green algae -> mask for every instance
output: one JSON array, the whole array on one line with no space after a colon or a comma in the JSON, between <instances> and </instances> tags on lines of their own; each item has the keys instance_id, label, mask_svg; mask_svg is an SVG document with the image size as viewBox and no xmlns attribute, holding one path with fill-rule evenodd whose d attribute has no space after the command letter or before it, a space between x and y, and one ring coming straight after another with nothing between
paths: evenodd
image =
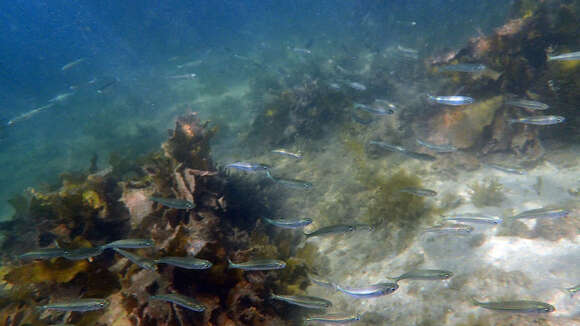
<instances>
[{"instance_id":1,"label":"green algae","mask_svg":"<svg viewBox=\"0 0 580 326\"><path fill-rule=\"evenodd\" d=\"M482 182L475 182L469 186L471 190L471 200L473 204L477 207L494 206L500 206L501 202L506 198L503 192L503 185L499 182L497 178L493 177L488 177Z\"/></svg>"}]
</instances>

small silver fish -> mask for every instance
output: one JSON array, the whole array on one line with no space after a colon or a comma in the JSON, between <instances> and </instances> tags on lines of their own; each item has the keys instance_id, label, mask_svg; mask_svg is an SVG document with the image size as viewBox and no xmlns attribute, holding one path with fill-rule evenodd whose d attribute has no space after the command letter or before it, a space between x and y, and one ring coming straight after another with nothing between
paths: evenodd
<instances>
[{"instance_id":1,"label":"small silver fish","mask_svg":"<svg viewBox=\"0 0 580 326\"><path fill-rule=\"evenodd\" d=\"M349 82L347 85L352 88L359 91L364 91L368 88L366 86L360 83L356 82Z\"/></svg>"},{"instance_id":2,"label":"small silver fish","mask_svg":"<svg viewBox=\"0 0 580 326\"><path fill-rule=\"evenodd\" d=\"M416 140L417 144L418 144L436 152L443 153L455 152L459 149L449 144L441 145L434 144L417 138Z\"/></svg>"},{"instance_id":3,"label":"small silver fish","mask_svg":"<svg viewBox=\"0 0 580 326\"><path fill-rule=\"evenodd\" d=\"M514 119L509 119L508 122L510 124L519 123L523 124L540 125L552 125L561 123L565 122L566 118L561 116L547 115L549 116L536 116L526 117Z\"/></svg>"},{"instance_id":4,"label":"small silver fish","mask_svg":"<svg viewBox=\"0 0 580 326\"><path fill-rule=\"evenodd\" d=\"M319 236L327 236L343 234L349 233L361 230L368 231L373 231L374 229L373 227L367 224L348 224L350 225L343 224L335 225L324 227L310 233L304 233L307 238Z\"/></svg>"},{"instance_id":5,"label":"small silver fish","mask_svg":"<svg viewBox=\"0 0 580 326\"><path fill-rule=\"evenodd\" d=\"M486 69L487 68L486 66L482 64L477 64L461 63L459 64L454 64L448 65L441 67L442 72L443 71L458 72L475 73L480 72Z\"/></svg>"},{"instance_id":6,"label":"small silver fish","mask_svg":"<svg viewBox=\"0 0 580 326\"><path fill-rule=\"evenodd\" d=\"M386 110L388 114L392 114L396 113L399 109L396 105L389 101L381 99L375 99L374 105L378 107L382 108Z\"/></svg>"},{"instance_id":7,"label":"small silver fish","mask_svg":"<svg viewBox=\"0 0 580 326\"><path fill-rule=\"evenodd\" d=\"M310 281L317 285L331 289L335 289L335 287L334 283L330 281L311 274L309 274L308 277Z\"/></svg>"},{"instance_id":8,"label":"small silver fish","mask_svg":"<svg viewBox=\"0 0 580 326\"><path fill-rule=\"evenodd\" d=\"M134 249L152 247L155 245L154 241L150 239L124 239L120 240L114 241L105 245L101 246L102 249L116 248L129 249Z\"/></svg>"},{"instance_id":9,"label":"small silver fish","mask_svg":"<svg viewBox=\"0 0 580 326\"><path fill-rule=\"evenodd\" d=\"M308 190L312 188L313 184L307 181L302 180L286 179L279 178L275 178L270 175L270 178L280 185L291 188L298 189Z\"/></svg>"},{"instance_id":10,"label":"small silver fish","mask_svg":"<svg viewBox=\"0 0 580 326\"><path fill-rule=\"evenodd\" d=\"M554 56L548 55L547 61L571 61L580 60L580 51L576 52L575 52L558 55Z\"/></svg>"},{"instance_id":11,"label":"small silver fish","mask_svg":"<svg viewBox=\"0 0 580 326\"><path fill-rule=\"evenodd\" d=\"M306 308L313 309L326 309L332 307L332 302L322 298L312 296L298 295L287 296L283 295L272 294L271 297L273 299L283 301L295 305Z\"/></svg>"},{"instance_id":12,"label":"small silver fish","mask_svg":"<svg viewBox=\"0 0 580 326\"><path fill-rule=\"evenodd\" d=\"M404 150L406 151L401 152L401 154L418 160L427 161L435 161L436 159L437 158L429 154L416 152L408 150Z\"/></svg>"},{"instance_id":13,"label":"small silver fish","mask_svg":"<svg viewBox=\"0 0 580 326\"><path fill-rule=\"evenodd\" d=\"M502 223L503 219L499 217L486 215L475 213L465 213L461 214L457 214L445 217L445 221L451 221L462 222L473 223L492 224L497 225Z\"/></svg>"},{"instance_id":14,"label":"small silver fish","mask_svg":"<svg viewBox=\"0 0 580 326\"><path fill-rule=\"evenodd\" d=\"M163 257L154 261L157 264L166 264L175 266L186 269L199 270L210 269L214 265L210 261L203 259L196 258L196 257L187 256L185 257Z\"/></svg>"},{"instance_id":15,"label":"small silver fish","mask_svg":"<svg viewBox=\"0 0 580 326\"><path fill-rule=\"evenodd\" d=\"M563 289L565 292L565 293L569 294L572 299L576 293L580 292L580 284L577 285L572 287L571 287Z\"/></svg>"},{"instance_id":16,"label":"small silver fish","mask_svg":"<svg viewBox=\"0 0 580 326\"><path fill-rule=\"evenodd\" d=\"M23 254L19 256L20 259L43 260L55 258L59 257L63 257L67 254L68 250L61 248L40 248L42 249L37 249Z\"/></svg>"},{"instance_id":17,"label":"small silver fish","mask_svg":"<svg viewBox=\"0 0 580 326\"><path fill-rule=\"evenodd\" d=\"M66 100L70 97L76 93L74 92L70 92L66 93L60 94L49 100L49 102L62 102Z\"/></svg>"},{"instance_id":18,"label":"small silver fish","mask_svg":"<svg viewBox=\"0 0 580 326\"><path fill-rule=\"evenodd\" d=\"M87 59L85 58L82 58L75 60L66 64L62 66L61 71L63 71L63 72L85 61Z\"/></svg>"},{"instance_id":19,"label":"small silver fish","mask_svg":"<svg viewBox=\"0 0 580 326\"><path fill-rule=\"evenodd\" d=\"M509 301L485 302L480 302L473 298L471 300L473 304L487 309L501 311L520 313L549 313L555 311L555 307L547 303L536 301L521 300Z\"/></svg>"},{"instance_id":20,"label":"small silver fish","mask_svg":"<svg viewBox=\"0 0 580 326\"><path fill-rule=\"evenodd\" d=\"M357 109L370 113L377 115L390 115L394 113L394 110L390 109L387 109L383 107L375 107L363 104L358 103L354 103L354 108Z\"/></svg>"},{"instance_id":21,"label":"small silver fish","mask_svg":"<svg viewBox=\"0 0 580 326\"><path fill-rule=\"evenodd\" d=\"M73 301L65 302L58 302L45 305L38 307L38 309L43 310L53 310L65 312L71 311L72 312L83 312L99 310L104 309L109 306L110 302L106 299L78 299Z\"/></svg>"},{"instance_id":22,"label":"small silver fish","mask_svg":"<svg viewBox=\"0 0 580 326\"><path fill-rule=\"evenodd\" d=\"M232 163L225 166L227 168L231 168L244 171L251 172L269 171L270 167L266 165L262 164L245 162L234 162L236 163Z\"/></svg>"},{"instance_id":23,"label":"small silver fish","mask_svg":"<svg viewBox=\"0 0 580 326\"><path fill-rule=\"evenodd\" d=\"M116 248L113 247L113 251L114 250L119 254L123 256L133 263L142 268L146 270L154 270L155 268L155 264L153 260L126 251L122 249Z\"/></svg>"},{"instance_id":24,"label":"small silver fish","mask_svg":"<svg viewBox=\"0 0 580 326\"><path fill-rule=\"evenodd\" d=\"M516 167L513 167L496 164L483 164L486 166L503 172L520 175L526 175L527 173L526 171Z\"/></svg>"},{"instance_id":25,"label":"small silver fish","mask_svg":"<svg viewBox=\"0 0 580 326\"><path fill-rule=\"evenodd\" d=\"M368 286L359 288L353 288L343 287L337 284L336 289L341 292L356 298L366 299L367 298L373 298L377 297L391 294L395 292L399 287L396 283L379 283L372 285Z\"/></svg>"},{"instance_id":26,"label":"small silver fish","mask_svg":"<svg viewBox=\"0 0 580 326\"><path fill-rule=\"evenodd\" d=\"M311 218L288 219L283 218L277 219L273 219L265 218L266 217L262 218L268 223L278 227L290 229L293 229L302 228L312 223L313 222Z\"/></svg>"},{"instance_id":27,"label":"small silver fish","mask_svg":"<svg viewBox=\"0 0 580 326\"><path fill-rule=\"evenodd\" d=\"M474 229L473 227L468 225L462 224L449 224L447 225L438 225L424 230L423 233L451 234L466 235L471 233Z\"/></svg>"},{"instance_id":28,"label":"small silver fish","mask_svg":"<svg viewBox=\"0 0 580 326\"><path fill-rule=\"evenodd\" d=\"M187 200L183 199L169 198L153 197L149 197L150 200L158 203L162 205L170 208L179 209L191 210L191 209L195 208L195 204Z\"/></svg>"},{"instance_id":29,"label":"small silver fish","mask_svg":"<svg viewBox=\"0 0 580 326\"><path fill-rule=\"evenodd\" d=\"M196 78L198 76L194 73L190 73L188 74L174 75L166 76L166 79L183 80L191 80Z\"/></svg>"},{"instance_id":30,"label":"small silver fish","mask_svg":"<svg viewBox=\"0 0 580 326\"><path fill-rule=\"evenodd\" d=\"M407 193L418 196L425 197L433 197L437 195L437 192L429 189L418 188L412 187L406 187L408 188L403 188L398 191L400 192Z\"/></svg>"},{"instance_id":31,"label":"small silver fish","mask_svg":"<svg viewBox=\"0 0 580 326\"><path fill-rule=\"evenodd\" d=\"M412 280L443 280L451 278L454 274L452 272L444 270L428 269L420 269L416 270L413 270L409 272L403 274L397 277L389 278L397 283L401 280L407 279Z\"/></svg>"},{"instance_id":32,"label":"small silver fish","mask_svg":"<svg viewBox=\"0 0 580 326\"><path fill-rule=\"evenodd\" d=\"M522 99L510 99L505 101L505 104L517 107L522 108L533 110L547 110L549 107L549 105L537 101Z\"/></svg>"},{"instance_id":33,"label":"small silver fish","mask_svg":"<svg viewBox=\"0 0 580 326\"><path fill-rule=\"evenodd\" d=\"M369 144L371 145L375 145L387 150L395 152L399 152L401 153L406 151L406 149L400 146L394 145L389 144L381 141L370 141Z\"/></svg>"},{"instance_id":34,"label":"small silver fish","mask_svg":"<svg viewBox=\"0 0 580 326\"><path fill-rule=\"evenodd\" d=\"M90 259L93 257L100 255L103 251L100 247L94 247L92 248L82 248L67 250L66 254L62 257L69 260L77 260Z\"/></svg>"},{"instance_id":35,"label":"small silver fish","mask_svg":"<svg viewBox=\"0 0 580 326\"><path fill-rule=\"evenodd\" d=\"M303 158L303 156L301 152L296 152L296 153L288 151L284 149L278 149L270 151L273 153L280 154L282 154L281 155L297 159L299 159L299 160Z\"/></svg>"},{"instance_id":36,"label":"small silver fish","mask_svg":"<svg viewBox=\"0 0 580 326\"><path fill-rule=\"evenodd\" d=\"M564 209L558 209L541 208L525 211L510 218L517 219L522 219L543 218L559 218L568 216L571 211Z\"/></svg>"},{"instance_id":37,"label":"small silver fish","mask_svg":"<svg viewBox=\"0 0 580 326\"><path fill-rule=\"evenodd\" d=\"M187 309L196 312L201 312L205 311L206 307L201 303L190 297L185 296L180 294L163 294L159 295L150 296L150 300L165 301Z\"/></svg>"},{"instance_id":38,"label":"small silver fish","mask_svg":"<svg viewBox=\"0 0 580 326\"><path fill-rule=\"evenodd\" d=\"M356 314L352 315L353 314L333 313L335 314L330 314L314 316L310 316L305 319L305 321L310 322L317 322L335 324L346 324L354 322L359 321L361 318L360 314Z\"/></svg>"},{"instance_id":39,"label":"small silver fish","mask_svg":"<svg viewBox=\"0 0 580 326\"><path fill-rule=\"evenodd\" d=\"M248 271L252 271L273 270L282 269L286 267L286 263L284 261L271 259L261 259L251 260L246 262L240 263L234 263L228 258L228 264L229 264L228 268L235 269L240 269Z\"/></svg>"},{"instance_id":40,"label":"small silver fish","mask_svg":"<svg viewBox=\"0 0 580 326\"><path fill-rule=\"evenodd\" d=\"M308 49L301 48L297 48L296 47L292 48L292 51L299 53L308 54L312 54L312 51Z\"/></svg>"},{"instance_id":41,"label":"small silver fish","mask_svg":"<svg viewBox=\"0 0 580 326\"><path fill-rule=\"evenodd\" d=\"M473 98L465 96L434 96L428 95L427 100L430 104L439 104L453 106L460 106L472 104L476 101Z\"/></svg>"}]
</instances>

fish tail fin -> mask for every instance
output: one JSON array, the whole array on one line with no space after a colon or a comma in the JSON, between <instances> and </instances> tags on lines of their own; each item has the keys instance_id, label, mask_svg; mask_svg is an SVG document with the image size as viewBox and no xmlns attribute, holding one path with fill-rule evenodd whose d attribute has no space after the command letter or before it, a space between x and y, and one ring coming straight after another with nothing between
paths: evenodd
<instances>
[{"instance_id":1,"label":"fish tail fin","mask_svg":"<svg viewBox=\"0 0 580 326\"><path fill-rule=\"evenodd\" d=\"M276 180L272 175L270 169L266 169L265 172L266 170L266 176L273 181L276 182Z\"/></svg>"},{"instance_id":2,"label":"fish tail fin","mask_svg":"<svg viewBox=\"0 0 580 326\"><path fill-rule=\"evenodd\" d=\"M391 277L387 276L386 278L391 281L393 281L393 282L398 284L399 279L400 280L398 277Z\"/></svg>"},{"instance_id":3,"label":"fish tail fin","mask_svg":"<svg viewBox=\"0 0 580 326\"><path fill-rule=\"evenodd\" d=\"M550 55L547 55L547 61L553 61L554 60L554 56Z\"/></svg>"},{"instance_id":4,"label":"fish tail fin","mask_svg":"<svg viewBox=\"0 0 580 326\"><path fill-rule=\"evenodd\" d=\"M434 104L436 103L435 98L435 97L429 94L426 94L426 99L429 104Z\"/></svg>"},{"instance_id":5,"label":"fish tail fin","mask_svg":"<svg viewBox=\"0 0 580 326\"><path fill-rule=\"evenodd\" d=\"M470 298L470 302L474 305L478 306L481 305L481 302L477 301L474 296L471 296Z\"/></svg>"},{"instance_id":6,"label":"fish tail fin","mask_svg":"<svg viewBox=\"0 0 580 326\"><path fill-rule=\"evenodd\" d=\"M233 268L234 264L235 265L231 260L229 257L227 258L228 266L227 268L229 269Z\"/></svg>"}]
</instances>

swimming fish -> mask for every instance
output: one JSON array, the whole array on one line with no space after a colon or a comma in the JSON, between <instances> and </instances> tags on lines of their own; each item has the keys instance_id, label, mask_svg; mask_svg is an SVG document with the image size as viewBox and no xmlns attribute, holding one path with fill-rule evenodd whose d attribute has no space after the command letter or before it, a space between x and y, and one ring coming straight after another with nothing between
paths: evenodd
<instances>
[{"instance_id":1,"label":"swimming fish","mask_svg":"<svg viewBox=\"0 0 580 326\"><path fill-rule=\"evenodd\" d=\"M271 297L273 299L283 301L295 305L306 308L313 309L326 309L332 307L332 302L322 298L312 296L298 295L287 296L283 295L272 294Z\"/></svg>"},{"instance_id":2,"label":"swimming fish","mask_svg":"<svg viewBox=\"0 0 580 326\"><path fill-rule=\"evenodd\" d=\"M403 188L398 191L401 192L412 194L417 196L426 197L433 197L437 195L437 192L429 189L418 188L412 187L406 187L408 188Z\"/></svg>"},{"instance_id":3,"label":"swimming fish","mask_svg":"<svg viewBox=\"0 0 580 326\"><path fill-rule=\"evenodd\" d=\"M305 319L305 321L310 322L318 322L334 324L345 324L355 322L360 320L361 316L358 314L354 314L333 313L335 314L330 314L314 316L310 316Z\"/></svg>"},{"instance_id":4,"label":"swimming fish","mask_svg":"<svg viewBox=\"0 0 580 326\"><path fill-rule=\"evenodd\" d=\"M370 113L377 115L389 115L394 113L394 110L381 107L375 107L363 104L358 103L354 103L354 108L357 109Z\"/></svg>"},{"instance_id":5,"label":"swimming fish","mask_svg":"<svg viewBox=\"0 0 580 326\"><path fill-rule=\"evenodd\" d=\"M119 254L123 256L133 263L142 268L146 270L154 270L155 268L155 264L153 260L128 252L122 249L116 248L113 247L113 251L114 250Z\"/></svg>"},{"instance_id":6,"label":"swimming fish","mask_svg":"<svg viewBox=\"0 0 580 326\"><path fill-rule=\"evenodd\" d=\"M101 246L102 249L116 248L129 249L134 249L152 247L155 245L154 241L150 239L124 239L120 240L114 241L105 245Z\"/></svg>"},{"instance_id":7,"label":"swimming fish","mask_svg":"<svg viewBox=\"0 0 580 326\"><path fill-rule=\"evenodd\" d=\"M468 225L462 224L449 224L447 225L438 225L424 230L423 233L451 234L466 235L471 233L474 229L473 227Z\"/></svg>"},{"instance_id":8,"label":"swimming fish","mask_svg":"<svg viewBox=\"0 0 580 326\"><path fill-rule=\"evenodd\" d=\"M253 271L272 270L282 269L286 267L286 263L284 261L272 259L261 259L251 260L246 262L240 263L233 263L228 257L228 268L235 269L240 269L249 271Z\"/></svg>"},{"instance_id":9,"label":"swimming fish","mask_svg":"<svg viewBox=\"0 0 580 326\"><path fill-rule=\"evenodd\" d=\"M23 254L19 256L20 259L43 260L55 258L59 257L63 257L67 254L68 250L61 248L40 248L42 249L37 249Z\"/></svg>"},{"instance_id":10,"label":"swimming fish","mask_svg":"<svg viewBox=\"0 0 580 326\"><path fill-rule=\"evenodd\" d=\"M270 175L269 175L271 179L275 181L277 183L286 187L297 189L302 189L307 190L312 188L313 184L307 181L300 180L290 179L275 178Z\"/></svg>"},{"instance_id":11,"label":"swimming fish","mask_svg":"<svg viewBox=\"0 0 580 326\"><path fill-rule=\"evenodd\" d=\"M449 144L441 145L434 144L417 138L416 140L417 144L418 144L427 148L433 151L441 153L455 152L459 149Z\"/></svg>"},{"instance_id":12,"label":"swimming fish","mask_svg":"<svg viewBox=\"0 0 580 326\"><path fill-rule=\"evenodd\" d=\"M397 277L393 278L388 278L398 283L398 281L406 279L415 280L443 280L448 279L453 276L453 273L449 271L432 269L417 269L403 274Z\"/></svg>"},{"instance_id":13,"label":"swimming fish","mask_svg":"<svg viewBox=\"0 0 580 326\"><path fill-rule=\"evenodd\" d=\"M384 142L378 141L370 141L369 144L378 146L382 148L390 151L397 152L403 155L416 159L426 161L435 161L436 157L428 154L416 152L408 150L403 147L389 144Z\"/></svg>"},{"instance_id":14,"label":"swimming fish","mask_svg":"<svg viewBox=\"0 0 580 326\"><path fill-rule=\"evenodd\" d=\"M118 79L114 79L104 84L95 91L99 94L104 94L109 89L113 86L119 81Z\"/></svg>"},{"instance_id":15,"label":"swimming fish","mask_svg":"<svg viewBox=\"0 0 580 326\"><path fill-rule=\"evenodd\" d=\"M336 225L327 226L319 229L310 233L304 233L307 238L319 236L327 236L340 234L344 234L352 232L361 230L368 231L373 231L374 229L373 227L367 224L338 224Z\"/></svg>"},{"instance_id":16,"label":"swimming fish","mask_svg":"<svg viewBox=\"0 0 580 326\"><path fill-rule=\"evenodd\" d=\"M26 120L43 111L46 109L53 107L55 104L55 102L51 102L46 105L39 107L27 112L20 115L14 118L10 119L7 123L7 125L11 126L18 122Z\"/></svg>"},{"instance_id":17,"label":"swimming fish","mask_svg":"<svg viewBox=\"0 0 580 326\"><path fill-rule=\"evenodd\" d=\"M527 173L526 171L516 167L513 167L496 164L488 164L484 163L485 166L504 172L514 174L522 175L526 175Z\"/></svg>"},{"instance_id":18,"label":"swimming fish","mask_svg":"<svg viewBox=\"0 0 580 326\"><path fill-rule=\"evenodd\" d=\"M189 256L184 257L163 257L154 261L157 264L166 264L175 266L186 269L201 270L207 269L211 268L213 264L209 261L204 259L200 259L195 257Z\"/></svg>"},{"instance_id":19,"label":"swimming fish","mask_svg":"<svg viewBox=\"0 0 580 326\"><path fill-rule=\"evenodd\" d=\"M576 52L569 53L553 56L548 55L547 61L567 61L580 60L580 51Z\"/></svg>"},{"instance_id":20,"label":"swimming fish","mask_svg":"<svg viewBox=\"0 0 580 326\"><path fill-rule=\"evenodd\" d=\"M365 287L357 288L353 288L343 287L337 284L336 289L341 292L356 298L366 299L367 298L373 298L377 297L391 294L395 292L399 287L396 283L377 283L379 284L370 285Z\"/></svg>"},{"instance_id":21,"label":"swimming fish","mask_svg":"<svg viewBox=\"0 0 580 326\"><path fill-rule=\"evenodd\" d=\"M78 260L89 259L96 256L100 255L103 251L100 247L94 247L90 248L82 248L67 250L67 252L62 257L69 260Z\"/></svg>"},{"instance_id":22,"label":"swimming fish","mask_svg":"<svg viewBox=\"0 0 580 326\"><path fill-rule=\"evenodd\" d=\"M518 123L536 125L552 125L562 123L566 121L565 117L559 116L549 115L547 116L533 116L514 119L509 119L508 122L509 124Z\"/></svg>"},{"instance_id":23,"label":"swimming fish","mask_svg":"<svg viewBox=\"0 0 580 326\"><path fill-rule=\"evenodd\" d=\"M406 151L406 149L400 146L394 145L389 144L381 141L370 141L369 144L378 146L382 148L390 151L402 153Z\"/></svg>"},{"instance_id":24,"label":"swimming fish","mask_svg":"<svg viewBox=\"0 0 580 326\"><path fill-rule=\"evenodd\" d=\"M150 296L150 300L165 301L187 309L196 312L201 312L205 311L206 307L201 303L190 297L185 296L180 294L162 294L158 295Z\"/></svg>"},{"instance_id":25,"label":"swimming fish","mask_svg":"<svg viewBox=\"0 0 580 326\"><path fill-rule=\"evenodd\" d=\"M302 153L300 152L295 152L297 153L286 151L288 150L282 149L271 150L272 153L282 154L281 155L297 159L302 159L303 157Z\"/></svg>"},{"instance_id":26,"label":"swimming fish","mask_svg":"<svg viewBox=\"0 0 580 326\"><path fill-rule=\"evenodd\" d=\"M475 101L473 98L464 96L434 96L428 95L427 99L430 104L440 104L452 106L459 106L468 105L474 103Z\"/></svg>"},{"instance_id":27,"label":"swimming fish","mask_svg":"<svg viewBox=\"0 0 580 326\"><path fill-rule=\"evenodd\" d=\"M266 217L262 218L268 223L278 227L292 229L301 228L306 226L312 223L312 219L310 218L288 219L283 218L275 219L264 218Z\"/></svg>"},{"instance_id":28,"label":"swimming fish","mask_svg":"<svg viewBox=\"0 0 580 326\"><path fill-rule=\"evenodd\" d=\"M60 94L49 100L49 102L62 102L66 100L70 97L76 93L74 92L67 92L69 93L64 93Z\"/></svg>"},{"instance_id":29,"label":"swimming fish","mask_svg":"<svg viewBox=\"0 0 580 326\"><path fill-rule=\"evenodd\" d=\"M194 79L198 76L194 73L187 73L189 74L174 75L166 76L166 79L183 80L189 80Z\"/></svg>"},{"instance_id":30,"label":"swimming fish","mask_svg":"<svg viewBox=\"0 0 580 326\"><path fill-rule=\"evenodd\" d=\"M76 312L83 312L99 310L106 308L111 303L106 299L88 299L78 299L73 301L65 302L58 302L45 305L38 307L38 309L43 310L53 310L67 312L67 311Z\"/></svg>"},{"instance_id":31,"label":"swimming fish","mask_svg":"<svg viewBox=\"0 0 580 326\"><path fill-rule=\"evenodd\" d=\"M351 82L347 83L347 85L352 88L359 91L364 91L368 88L366 86L360 83L356 82Z\"/></svg>"},{"instance_id":32,"label":"swimming fish","mask_svg":"<svg viewBox=\"0 0 580 326\"><path fill-rule=\"evenodd\" d=\"M529 109L534 110L547 110L549 107L549 105L537 101L522 99L510 99L505 101L505 104L521 108Z\"/></svg>"},{"instance_id":33,"label":"swimming fish","mask_svg":"<svg viewBox=\"0 0 580 326\"><path fill-rule=\"evenodd\" d=\"M580 284L577 285L572 287L571 287L563 289L565 292L569 294L571 298L577 293L580 292Z\"/></svg>"},{"instance_id":34,"label":"swimming fish","mask_svg":"<svg viewBox=\"0 0 580 326\"><path fill-rule=\"evenodd\" d=\"M486 69L487 68L485 65L481 64L460 63L458 64L453 64L440 67L442 71L459 72L473 73L480 72Z\"/></svg>"},{"instance_id":35,"label":"swimming fish","mask_svg":"<svg viewBox=\"0 0 580 326\"><path fill-rule=\"evenodd\" d=\"M502 311L520 313L549 313L555 311L555 307L547 303L536 301L521 300L509 301L485 302L478 302L475 298L471 298L472 304L482 307L486 309Z\"/></svg>"},{"instance_id":36,"label":"swimming fish","mask_svg":"<svg viewBox=\"0 0 580 326\"><path fill-rule=\"evenodd\" d=\"M308 274L308 277L310 281L317 285L328 288L333 289L335 289L335 287L334 283L330 281L311 274Z\"/></svg>"},{"instance_id":37,"label":"swimming fish","mask_svg":"<svg viewBox=\"0 0 580 326\"><path fill-rule=\"evenodd\" d=\"M445 221L452 221L472 223L493 224L497 225L502 223L503 219L499 217L486 215L475 213L464 213L462 214L457 214L445 217Z\"/></svg>"},{"instance_id":38,"label":"swimming fish","mask_svg":"<svg viewBox=\"0 0 580 326\"><path fill-rule=\"evenodd\" d=\"M191 209L195 208L195 204L187 200L183 199L169 198L153 197L149 197L150 200L158 203L162 205L170 208L179 209L191 210Z\"/></svg>"},{"instance_id":39,"label":"swimming fish","mask_svg":"<svg viewBox=\"0 0 580 326\"><path fill-rule=\"evenodd\" d=\"M308 49L301 48L297 48L296 47L292 48L292 51L299 53L308 54L312 54L312 51Z\"/></svg>"},{"instance_id":40,"label":"swimming fish","mask_svg":"<svg viewBox=\"0 0 580 326\"><path fill-rule=\"evenodd\" d=\"M554 218L567 217L570 212L569 210L561 209L538 208L538 209L528 210L511 217L515 219L522 219L543 218Z\"/></svg>"},{"instance_id":41,"label":"swimming fish","mask_svg":"<svg viewBox=\"0 0 580 326\"><path fill-rule=\"evenodd\" d=\"M413 59L418 59L418 50L413 49L404 47L400 45L398 45L397 48L398 51L406 57Z\"/></svg>"},{"instance_id":42,"label":"swimming fish","mask_svg":"<svg viewBox=\"0 0 580 326\"><path fill-rule=\"evenodd\" d=\"M85 61L87 59L85 58L80 58L78 59L73 61L66 64L61 67L61 71L65 71Z\"/></svg>"},{"instance_id":43,"label":"swimming fish","mask_svg":"<svg viewBox=\"0 0 580 326\"><path fill-rule=\"evenodd\" d=\"M269 171L270 167L266 165L262 164L245 162L234 162L236 163L232 163L225 166L227 168L231 168L244 171L251 172L265 171Z\"/></svg>"},{"instance_id":44,"label":"swimming fish","mask_svg":"<svg viewBox=\"0 0 580 326\"><path fill-rule=\"evenodd\" d=\"M352 120L362 125L368 125L374 121L371 117L371 119L365 119L358 116L353 112L351 115Z\"/></svg>"},{"instance_id":45,"label":"swimming fish","mask_svg":"<svg viewBox=\"0 0 580 326\"><path fill-rule=\"evenodd\" d=\"M388 114L393 114L397 112L399 110L397 106L391 102L383 99L375 99L374 106L377 106L386 110Z\"/></svg>"}]
</instances>

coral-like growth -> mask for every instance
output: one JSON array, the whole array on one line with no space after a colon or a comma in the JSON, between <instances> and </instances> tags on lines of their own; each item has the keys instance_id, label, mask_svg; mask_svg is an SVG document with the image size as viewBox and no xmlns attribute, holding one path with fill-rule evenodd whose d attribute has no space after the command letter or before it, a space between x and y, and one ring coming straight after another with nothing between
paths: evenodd
<instances>
[{"instance_id":1,"label":"coral-like growth","mask_svg":"<svg viewBox=\"0 0 580 326\"><path fill-rule=\"evenodd\" d=\"M482 182L476 182L470 185L471 193L471 200L473 204L477 207L494 206L499 206L505 198L503 191L503 185L499 182L497 178L492 177L488 177Z\"/></svg>"}]
</instances>

